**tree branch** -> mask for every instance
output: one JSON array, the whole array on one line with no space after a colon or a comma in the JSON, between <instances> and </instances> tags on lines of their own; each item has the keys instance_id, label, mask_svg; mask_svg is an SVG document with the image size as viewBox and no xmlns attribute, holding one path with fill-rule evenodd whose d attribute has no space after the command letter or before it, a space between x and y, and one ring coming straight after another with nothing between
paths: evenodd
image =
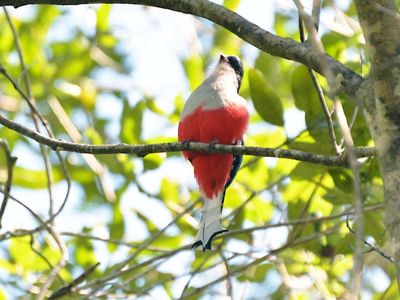
<instances>
[{"instance_id":1,"label":"tree branch","mask_svg":"<svg viewBox=\"0 0 400 300\"><path fill-rule=\"evenodd\" d=\"M299 62L313 69L322 74L323 68L321 61L327 62L335 77L343 78L342 83L342 88L348 95L354 95L360 85L363 81L363 78L330 56L325 54L323 60L321 60L320 54L307 44L300 43L288 38L283 38L273 34L263 29L234 12L218 4L205 0L110 0L4 0L0 0L0 5L8 5L16 7L32 4L76 5L80 4L111 3L140 4L162 8L193 15L207 19L225 28L254 46L272 55Z\"/></svg>"},{"instance_id":2,"label":"tree branch","mask_svg":"<svg viewBox=\"0 0 400 300\"><path fill-rule=\"evenodd\" d=\"M97 263L92 266L88 269L86 270L69 284L65 286L62 287L53 293L53 294L48 298L53 300L56 299L63 297L67 295L79 284L88 278L95 270L100 264L98 261Z\"/></svg>"},{"instance_id":3,"label":"tree branch","mask_svg":"<svg viewBox=\"0 0 400 300\"><path fill-rule=\"evenodd\" d=\"M74 143L50 138L12 121L0 114L0 124L10 129L36 141L41 144L48 146L55 151L66 151L79 153L102 154L116 154L120 153L129 154L135 154L140 157L153 153L159 153L185 151L192 151L208 153L223 153L247 155L266 157L286 158L306 162L330 166L347 166L347 160L346 155L338 156L329 156L296 150L258 147L249 147L233 145L224 145L218 144L210 149L209 144L196 142L182 143L166 143L142 145L117 144L99 145ZM375 153L375 148L371 147L360 147L356 149L357 157L372 157Z\"/></svg>"},{"instance_id":4,"label":"tree branch","mask_svg":"<svg viewBox=\"0 0 400 300\"><path fill-rule=\"evenodd\" d=\"M5 184L3 200L1 205L0 212L0 228L2 228L2 223L1 223L6 207L9 197L12 184L13 171L17 158L12 156L7 142L4 139L0 139L0 148L2 148L4 152L7 164L7 180Z\"/></svg>"}]
</instances>

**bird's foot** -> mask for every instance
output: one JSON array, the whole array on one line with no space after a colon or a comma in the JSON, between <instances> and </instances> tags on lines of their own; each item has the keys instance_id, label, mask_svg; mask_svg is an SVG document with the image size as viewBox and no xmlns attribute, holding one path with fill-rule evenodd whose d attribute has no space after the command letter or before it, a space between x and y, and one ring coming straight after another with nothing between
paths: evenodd
<instances>
[{"instance_id":1,"label":"bird's foot","mask_svg":"<svg viewBox=\"0 0 400 300\"><path fill-rule=\"evenodd\" d=\"M218 142L217 140L214 140L210 142L209 145L209 150L210 152L214 150L215 149L215 145L219 143Z\"/></svg>"},{"instance_id":2,"label":"bird's foot","mask_svg":"<svg viewBox=\"0 0 400 300\"><path fill-rule=\"evenodd\" d=\"M190 140L185 140L180 143L185 147L183 148L187 149L189 146L190 142L193 142Z\"/></svg>"},{"instance_id":3,"label":"bird's foot","mask_svg":"<svg viewBox=\"0 0 400 300\"><path fill-rule=\"evenodd\" d=\"M228 231L228 230L220 228L222 229L218 231L213 233L211 237L209 238L207 242L204 242L206 241L199 239L201 240L196 241L191 247L193 249L195 249L200 246L202 247L202 251L204 252L211 249L213 239L218 235Z\"/></svg>"}]
</instances>

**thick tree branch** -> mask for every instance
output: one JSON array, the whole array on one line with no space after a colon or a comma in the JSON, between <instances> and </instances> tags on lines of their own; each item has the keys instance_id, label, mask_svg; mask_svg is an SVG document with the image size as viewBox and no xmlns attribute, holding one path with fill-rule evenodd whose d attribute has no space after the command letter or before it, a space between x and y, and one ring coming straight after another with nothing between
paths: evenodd
<instances>
[{"instance_id":1,"label":"thick tree branch","mask_svg":"<svg viewBox=\"0 0 400 300\"><path fill-rule=\"evenodd\" d=\"M115 144L103 145L83 144L64 141L50 138L12 121L0 114L0 124L10 129L34 140L41 144L48 146L55 151L66 151L79 153L102 154L115 154L119 153L132 154L142 157L152 153L156 153L175 152L189 150L198 152L215 153L226 153L248 155L264 157L269 157L284 158L324 165L329 166L347 166L347 160L346 155L338 156L328 156L295 150L258 147L250 147L231 145L225 145L217 144L210 149L209 144L193 142L187 143L166 143L143 145ZM361 147L356 149L356 153L359 158L374 156L375 150L373 147Z\"/></svg>"},{"instance_id":2,"label":"thick tree branch","mask_svg":"<svg viewBox=\"0 0 400 300\"><path fill-rule=\"evenodd\" d=\"M207 19L227 29L255 47L272 55L284 58L302 63L320 73L323 73L323 66L321 62L327 62L335 77L343 78L341 83L344 91L350 95L354 95L363 80L360 76L330 56L324 54L324 60L321 60L320 54L306 43L300 43L288 38L283 38L273 34L263 29L232 11L222 6L206 0L198 0L194 1L190 0L0 0L0 5L8 5L16 7L32 4L44 4L69 5L103 3L112 3L139 4L158 7L184 13L190 14Z\"/></svg>"}]
</instances>

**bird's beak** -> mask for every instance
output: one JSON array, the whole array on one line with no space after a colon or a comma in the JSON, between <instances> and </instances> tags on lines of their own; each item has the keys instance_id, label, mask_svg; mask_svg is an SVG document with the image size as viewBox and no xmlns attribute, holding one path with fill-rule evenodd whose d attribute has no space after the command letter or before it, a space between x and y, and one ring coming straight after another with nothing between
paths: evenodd
<instances>
[{"instance_id":1,"label":"bird's beak","mask_svg":"<svg viewBox=\"0 0 400 300\"><path fill-rule=\"evenodd\" d=\"M228 59L225 55L221 54L220 56L219 63L224 62L228 62Z\"/></svg>"}]
</instances>

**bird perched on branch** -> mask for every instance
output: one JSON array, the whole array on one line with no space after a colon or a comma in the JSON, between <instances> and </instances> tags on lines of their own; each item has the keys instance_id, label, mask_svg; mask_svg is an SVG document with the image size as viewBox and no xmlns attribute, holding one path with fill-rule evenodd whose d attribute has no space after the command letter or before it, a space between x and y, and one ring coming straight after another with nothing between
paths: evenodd
<instances>
[{"instance_id":1,"label":"bird perched on branch","mask_svg":"<svg viewBox=\"0 0 400 300\"><path fill-rule=\"evenodd\" d=\"M216 144L243 144L243 136L248 124L249 116L245 100L238 95L243 75L243 68L240 60L235 56L229 56L221 55L218 63L212 74L191 94L184 107L178 129L178 138L180 142L197 142L210 143L210 147ZM220 219L226 190L233 180L242 162L242 156L229 154L213 154L184 151L183 155L193 165L195 177L203 197L203 213L198 232L193 248L202 246L203 251L211 249L211 244L214 237L225 231L220 223Z\"/></svg>"}]
</instances>

